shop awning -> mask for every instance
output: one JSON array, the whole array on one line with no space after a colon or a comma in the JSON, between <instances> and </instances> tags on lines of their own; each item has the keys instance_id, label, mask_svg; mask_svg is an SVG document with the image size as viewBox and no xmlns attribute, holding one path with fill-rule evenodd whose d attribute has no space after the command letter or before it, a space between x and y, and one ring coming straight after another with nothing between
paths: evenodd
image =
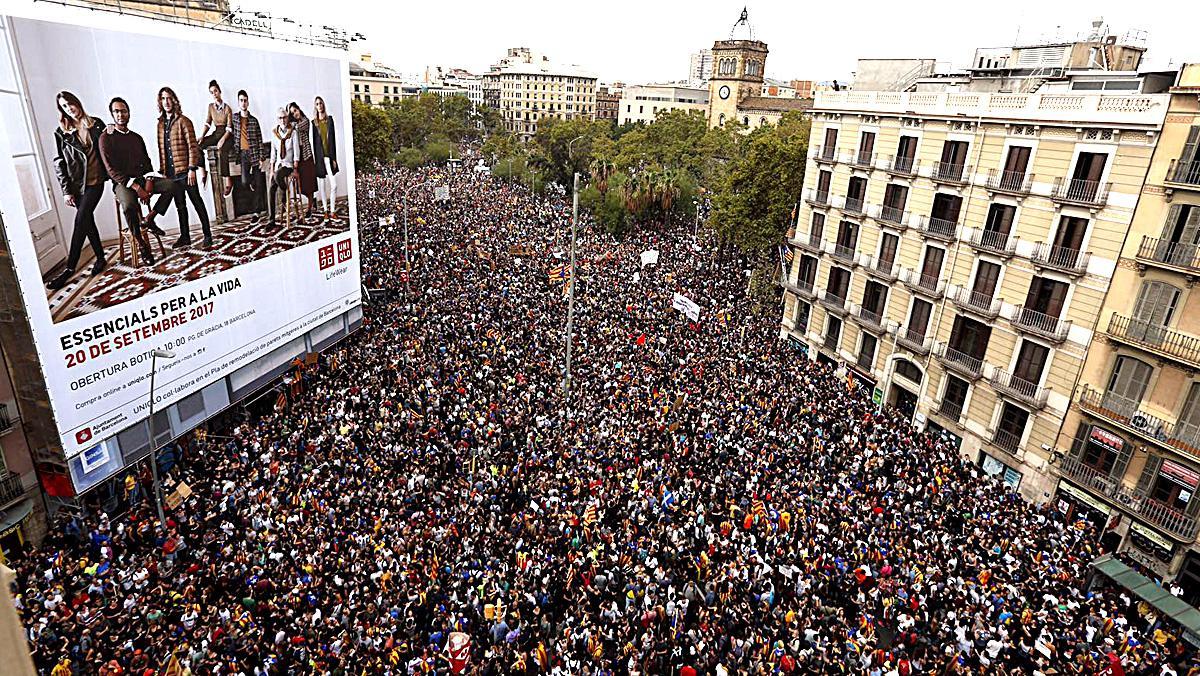
<instances>
[{"instance_id":1,"label":"shop awning","mask_svg":"<svg viewBox=\"0 0 1200 676\"><path fill-rule=\"evenodd\" d=\"M0 511L0 537L6 535L12 530L21 524L30 514L33 507L33 501L27 498L16 503L4 511Z\"/></svg>"},{"instance_id":2,"label":"shop awning","mask_svg":"<svg viewBox=\"0 0 1200 676\"><path fill-rule=\"evenodd\" d=\"M1200 647L1200 611L1165 590L1155 582L1137 572L1111 555L1104 555L1091 562L1091 567L1159 611L1161 615L1169 617L1183 629L1183 638L1196 647Z\"/></svg>"}]
</instances>

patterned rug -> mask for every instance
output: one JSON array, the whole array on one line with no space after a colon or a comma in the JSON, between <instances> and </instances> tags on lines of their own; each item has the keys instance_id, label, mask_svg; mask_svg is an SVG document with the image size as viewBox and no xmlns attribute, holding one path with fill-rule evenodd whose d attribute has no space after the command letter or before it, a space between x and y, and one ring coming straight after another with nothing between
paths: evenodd
<instances>
[{"instance_id":1,"label":"patterned rug","mask_svg":"<svg viewBox=\"0 0 1200 676\"><path fill-rule=\"evenodd\" d=\"M151 237L156 265L137 267L120 262L117 242L110 243L104 251L110 266L95 278L86 276L92 263L81 264L79 270L64 289L49 293L48 300L53 318L57 322L81 316L225 270L286 251L301 245L349 231L348 210L345 200L339 200L338 221L323 224L317 215L305 221L293 221L289 228L279 223L272 229L264 219L253 225L248 215L213 228L213 246L207 250L202 248L202 236L197 225L193 225L193 243L191 247L176 251L169 248L178 236L172 232L162 238L166 256L160 256L157 240Z\"/></svg>"}]
</instances>

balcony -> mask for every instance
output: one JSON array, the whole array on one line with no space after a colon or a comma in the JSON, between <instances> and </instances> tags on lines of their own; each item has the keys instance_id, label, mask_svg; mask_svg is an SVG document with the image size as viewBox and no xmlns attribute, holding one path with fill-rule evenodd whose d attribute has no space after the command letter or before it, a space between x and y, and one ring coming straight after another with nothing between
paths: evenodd
<instances>
[{"instance_id":1,"label":"balcony","mask_svg":"<svg viewBox=\"0 0 1200 676\"><path fill-rule=\"evenodd\" d=\"M836 354L838 350L840 339L840 334L837 335L833 334L827 334L823 340L822 347Z\"/></svg>"},{"instance_id":2,"label":"balcony","mask_svg":"<svg viewBox=\"0 0 1200 676\"><path fill-rule=\"evenodd\" d=\"M832 164L838 161L837 156L836 147L826 146L815 146L813 158L816 162L821 163Z\"/></svg>"},{"instance_id":3,"label":"balcony","mask_svg":"<svg viewBox=\"0 0 1200 676\"><path fill-rule=\"evenodd\" d=\"M989 295L960 286L951 286L948 292L948 296L955 305L961 309L988 320L996 318L999 314L1003 300Z\"/></svg>"},{"instance_id":4,"label":"balcony","mask_svg":"<svg viewBox=\"0 0 1200 676\"><path fill-rule=\"evenodd\" d=\"M965 230L964 239L968 245L976 250L997 255L1007 259L1015 256L1016 244L1016 238L1007 233L1003 233L991 230L983 230L970 228Z\"/></svg>"},{"instance_id":5,"label":"balcony","mask_svg":"<svg viewBox=\"0 0 1200 676\"><path fill-rule=\"evenodd\" d=\"M1174 242L1144 235L1135 259L1142 265L1153 265L1183 272L1200 274L1200 249L1197 245L1180 242Z\"/></svg>"},{"instance_id":6,"label":"balcony","mask_svg":"<svg viewBox=\"0 0 1200 676\"><path fill-rule=\"evenodd\" d=\"M807 237L803 237L792 240L798 247L805 250L819 255L824 253L824 245L823 240L820 235L810 233Z\"/></svg>"},{"instance_id":7,"label":"balcony","mask_svg":"<svg viewBox=\"0 0 1200 676\"><path fill-rule=\"evenodd\" d=\"M959 186L966 185L969 181L971 170L971 166L959 163L935 162L930 177L934 182Z\"/></svg>"},{"instance_id":8,"label":"balcony","mask_svg":"<svg viewBox=\"0 0 1200 676\"><path fill-rule=\"evenodd\" d=\"M946 219L931 217L918 218L914 226L924 237L939 240L945 242L953 242L957 237L957 223Z\"/></svg>"},{"instance_id":9,"label":"balcony","mask_svg":"<svg viewBox=\"0 0 1200 676\"><path fill-rule=\"evenodd\" d=\"M840 243L834 243L830 253L833 258L852 267L856 267L858 263L856 256L856 252L854 248Z\"/></svg>"},{"instance_id":10,"label":"balcony","mask_svg":"<svg viewBox=\"0 0 1200 676\"><path fill-rule=\"evenodd\" d=\"M898 156L888 156L884 166L886 171L892 174L905 177L914 177L918 175L919 163L914 157Z\"/></svg>"},{"instance_id":11,"label":"balcony","mask_svg":"<svg viewBox=\"0 0 1200 676\"><path fill-rule=\"evenodd\" d=\"M839 316L844 317L848 312L846 299L836 295L826 290L820 290L818 293L818 299L821 304L831 312Z\"/></svg>"},{"instance_id":12,"label":"balcony","mask_svg":"<svg viewBox=\"0 0 1200 676\"><path fill-rule=\"evenodd\" d=\"M870 170L874 168L875 156L873 153L864 151L861 149L851 157L850 164L854 167Z\"/></svg>"},{"instance_id":13,"label":"balcony","mask_svg":"<svg viewBox=\"0 0 1200 676\"><path fill-rule=\"evenodd\" d=\"M902 231L907 229L908 215L903 209L884 204L879 206L877 214L875 217L876 221L883 225L896 228Z\"/></svg>"},{"instance_id":14,"label":"balcony","mask_svg":"<svg viewBox=\"0 0 1200 676\"><path fill-rule=\"evenodd\" d=\"M944 293L945 285L936 275L919 273L913 270L907 269L901 271L901 280L909 290L935 300L941 299Z\"/></svg>"},{"instance_id":15,"label":"balcony","mask_svg":"<svg viewBox=\"0 0 1200 676\"><path fill-rule=\"evenodd\" d=\"M983 374L983 360L958 350L945 343L937 343L935 353L941 363L947 368L973 381L978 380Z\"/></svg>"},{"instance_id":16,"label":"balcony","mask_svg":"<svg viewBox=\"0 0 1200 676\"><path fill-rule=\"evenodd\" d=\"M931 350L931 339L922 332L919 332L905 326L897 332L896 340L898 345L918 355L923 356L928 355Z\"/></svg>"},{"instance_id":17,"label":"balcony","mask_svg":"<svg viewBox=\"0 0 1200 676\"><path fill-rule=\"evenodd\" d=\"M885 261L875 257L866 257L863 262L864 269L867 274L889 284L896 281L899 273L899 269L896 263L892 261Z\"/></svg>"},{"instance_id":18,"label":"balcony","mask_svg":"<svg viewBox=\"0 0 1200 676\"><path fill-rule=\"evenodd\" d=\"M1197 534L1198 520L1151 498L1143 492L1131 489L1125 486L1120 479L1086 464L1074 457L1063 457L1057 465L1058 473L1108 501L1128 511L1186 541L1193 541Z\"/></svg>"},{"instance_id":19,"label":"balcony","mask_svg":"<svg viewBox=\"0 0 1200 676\"><path fill-rule=\"evenodd\" d=\"M9 504L22 497L26 492L21 479L21 476L16 474L10 474L0 480L0 510Z\"/></svg>"},{"instance_id":20,"label":"balcony","mask_svg":"<svg viewBox=\"0 0 1200 676\"><path fill-rule=\"evenodd\" d=\"M1000 193L1018 196L1028 196L1031 192L1035 175L1024 171L1007 171L990 169L985 185L988 191L995 193Z\"/></svg>"},{"instance_id":21,"label":"balcony","mask_svg":"<svg viewBox=\"0 0 1200 676\"><path fill-rule=\"evenodd\" d=\"M1098 181L1070 178L1071 179L1056 178L1055 183L1050 195L1052 200L1059 203L1086 207L1092 209L1098 209L1104 207L1111 187L1111 183L1102 183Z\"/></svg>"},{"instance_id":22,"label":"balcony","mask_svg":"<svg viewBox=\"0 0 1200 676\"><path fill-rule=\"evenodd\" d=\"M1084 384L1080 391L1078 402L1080 409L1094 417L1102 419L1164 447L1189 456L1195 460L1200 460L1200 428L1186 424L1177 425L1140 408L1139 402L1108 392L1102 392Z\"/></svg>"},{"instance_id":23,"label":"balcony","mask_svg":"<svg viewBox=\"0 0 1200 676\"><path fill-rule=\"evenodd\" d=\"M1016 375L1000 369L994 369L989 381L995 390L1003 394L1014 398L1034 408L1041 409L1045 407L1048 395L1047 389Z\"/></svg>"},{"instance_id":24,"label":"balcony","mask_svg":"<svg viewBox=\"0 0 1200 676\"><path fill-rule=\"evenodd\" d=\"M859 324L873 333L880 334L887 332L885 321L881 313L864 307L860 305L854 304L851 310L851 314L857 319Z\"/></svg>"},{"instance_id":25,"label":"balcony","mask_svg":"<svg viewBox=\"0 0 1200 676\"><path fill-rule=\"evenodd\" d=\"M0 404L0 435L3 435L14 429L15 426L13 421L9 416L7 404Z\"/></svg>"},{"instance_id":26,"label":"balcony","mask_svg":"<svg viewBox=\"0 0 1200 676\"><path fill-rule=\"evenodd\" d=\"M1019 452L1020 446L1020 436L1012 433L1006 430L998 429L994 432L991 442L995 446L1009 454L1015 456Z\"/></svg>"},{"instance_id":27,"label":"balcony","mask_svg":"<svg viewBox=\"0 0 1200 676\"><path fill-rule=\"evenodd\" d=\"M847 196L844 201L842 212L847 215L861 217L865 215L865 203L864 199L857 197L851 197Z\"/></svg>"},{"instance_id":28,"label":"balcony","mask_svg":"<svg viewBox=\"0 0 1200 676\"><path fill-rule=\"evenodd\" d=\"M1106 334L1111 338L1149 352L1157 356L1171 359L1190 369L1200 369L1200 339L1165 327L1125 316L1114 314L1110 318Z\"/></svg>"},{"instance_id":29,"label":"balcony","mask_svg":"<svg viewBox=\"0 0 1200 676\"><path fill-rule=\"evenodd\" d=\"M829 191L826 190L809 189L805 191L805 200L812 206L828 208L830 206Z\"/></svg>"},{"instance_id":30,"label":"balcony","mask_svg":"<svg viewBox=\"0 0 1200 676\"><path fill-rule=\"evenodd\" d=\"M955 402L945 399L941 399L936 410L936 414L953 422L958 423L961 419L963 411L963 402Z\"/></svg>"},{"instance_id":31,"label":"balcony","mask_svg":"<svg viewBox=\"0 0 1200 676\"><path fill-rule=\"evenodd\" d=\"M1190 163L1186 164L1180 163L1178 159L1171 161L1165 180L1166 183L1193 189L1200 189L1200 161L1194 160Z\"/></svg>"},{"instance_id":32,"label":"balcony","mask_svg":"<svg viewBox=\"0 0 1200 676\"><path fill-rule=\"evenodd\" d=\"M815 298L815 290L811 282L799 278L795 283L787 282L784 287L792 293L804 298L811 299Z\"/></svg>"},{"instance_id":33,"label":"balcony","mask_svg":"<svg viewBox=\"0 0 1200 676\"><path fill-rule=\"evenodd\" d=\"M1068 336L1072 321L1065 321L1022 305L1016 305L1008 318L1012 325L1020 331L1038 336L1056 343L1063 343Z\"/></svg>"},{"instance_id":34,"label":"balcony","mask_svg":"<svg viewBox=\"0 0 1200 676\"><path fill-rule=\"evenodd\" d=\"M1031 261L1036 267L1053 269L1077 277L1086 274L1090 258L1090 253L1052 245L1044 242L1039 242L1031 256Z\"/></svg>"}]
</instances>

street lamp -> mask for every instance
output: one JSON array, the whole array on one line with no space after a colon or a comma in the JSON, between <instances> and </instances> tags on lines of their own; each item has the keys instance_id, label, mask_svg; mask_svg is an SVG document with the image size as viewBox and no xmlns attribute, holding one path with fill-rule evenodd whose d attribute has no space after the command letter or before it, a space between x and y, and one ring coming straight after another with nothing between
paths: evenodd
<instances>
[{"instance_id":1,"label":"street lamp","mask_svg":"<svg viewBox=\"0 0 1200 676\"><path fill-rule=\"evenodd\" d=\"M159 522L165 529L166 523L163 507L162 491L158 467L157 451L158 449L154 417L156 358L172 359L176 356L174 352L166 349L154 349L152 352L150 380L149 409L150 455L155 503Z\"/></svg>"},{"instance_id":2,"label":"street lamp","mask_svg":"<svg viewBox=\"0 0 1200 676\"><path fill-rule=\"evenodd\" d=\"M413 186L406 189L403 195L403 210L404 244L405 278L406 294L411 294L411 270L408 231L408 210L407 201L409 192L414 189L431 185L430 180Z\"/></svg>"},{"instance_id":3,"label":"street lamp","mask_svg":"<svg viewBox=\"0 0 1200 676\"><path fill-rule=\"evenodd\" d=\"M570 259L570 269L568 297L568 309L566 333L566 352L564 372L564 403L569 406L571 383L571 367L573 344L572 336L573 331L574 298L577 284L576 275L576 250L580 175L578 171L573 171L573 202L571 228ZM568 144L568 157L573 169L573 143L585 137L581 135L573 139Z\"/></svg>"}]
</instances>

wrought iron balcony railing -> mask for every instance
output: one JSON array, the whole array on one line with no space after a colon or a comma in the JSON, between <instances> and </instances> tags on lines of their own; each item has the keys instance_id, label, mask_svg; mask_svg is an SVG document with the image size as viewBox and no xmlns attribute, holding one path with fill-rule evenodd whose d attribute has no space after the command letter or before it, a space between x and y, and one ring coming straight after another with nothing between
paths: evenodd
<instances>
[{"instance_id":1,"label":"wrought iron balcony railing","mask_svg":"<svg viewBox=\"0 0 1200 676\"><path fill-rule=\"evenodd\" d=\"M1200 246L1193 244L1143 236L1140 246L1136 255L1136 259L1142 262L1182 269L1193 272L1200 272Z\"/></svg>"},{"instance_id":2,"label":"wrought iron balcony railing","mask_svg":"<svg viewBox=\"0 0 1200 676\"><path fill-rule=\"evenodd\" d=\"M903 229L907 228L908 214L903 209L884 204L879 206L877 214L875 217L880 223Z\"/></svg>"},{"instance_id":3,"label":"wrought iron balcony railing","mask_svg":"<svg viewBox=\"0 0 1200 676\"><path fill-rule=\"evenodd\" d=\"M932 181L955 185L965 185L969 180L971 170L971 166L959 163L935 162L931 176Z\"/></svg>"},{"instance_id":4,"label":"wrought iron balcony railing","mask_svg":"<svg viewBox=\"0 0 1200 676\"><path fill-rule=\"evenodd\" d=\"M1200 187L1200 161L1194 160L1189 163L1182 163L1177 159L1172 161L1168 169L1167 176L1167 181L1171 183L1194 187Z\"/></svg>"},{"instance_id":5,"label":"wrought iron balcony railing","mask_svg":"<svg viewBox=\"0 0 1200 676\"><path fill-rule=\"evenodd\" d=\"M818 162L831 163L836 163L838 160L836 146L816 146L813 158Z\"/></svg>"},{"instance_id":6,"label":"wrought iron balcony railing","mask_svg":"<svg viewBox=\"0 0 1200 676\"><path fill-rule=\"evenodd\" d=\"M932 339L923 332L917 331L908 327L904 327L897 332L897 344L902 347L921 356L930 354Z\"/></svg>"},{"instance_id":7,"label":"wrought iron balcony railing","mask_svg":"<svg viewBox=\"0 0 1200 676\"><path fill-rule=\"evenodd\" d=\"M1061 319L1021 305L1016 305L1009 317L1010 322L1019 330L1039 336L1057 343L1065 342L1073 321Z\"/></svg>"},{"instance_id":8,"label":"wrought iron balcony railing","mask_svg":"<svg viewBox=\"0 0 1200 676\"><path fill-rule=\"evenodd\" d=\"M1027 195L1031 193L1034 179L1034 174L1023 171L1009 171L990 169L986 184L987 189L992 191L1016 195Z\"/></svg>"},{"instance_id":9,"label":"wrought iron balcony railing","mask_svg":"<svg viewBox=\"0 0 1200 676\"><path fill-rule=\"evenodd\" d=\"M875 333L885 333L887 329L882 313L869 309L855 303L852 307L851 313L858 321L865 328Z\"/></svg>"},{"instance_id":10,"label":"wrought iron balcony railing","mask_svg":"<svg viewBox=\"0 0 1200 676\"><path fill-rule=\"evenodd\" d=\"M847 303L846 299L826 290L820 290L818 293L818 299L820 303L830 311L837 315L844 317L848 312Z\"/></svg>"},{"instance_id":11,"label":"wrought iron balcony railing","mask_svg":"<svg viewBox=\"0 0 1200 676\"><path fill-rule=\"evenodd\" d=\"M864 268L867 274L889 283L895 282L898 278L899 270L898 265L893 261L880 260L878 257L866 257L863 262Z\"/></svg>"},{"instance_id":12,"label":"wrought iron balcony railing","mask_svg":"<svg viewBox=\"0 0 1200 676\"><path fill-rule=\"evenodd\" d=\"M947 295L959 308L988 319L993 319L998 316L1002 305L1002 299L996 298L991 295L960 286L950 286Z\"/></svg>"},{"instance_id":13,"label":"wrought iron balcony railing","mask_svg":"<svg viewBox=\"0 0 1200 676\"><path fill-rule=\"evenodd\" d=\"M1185 540L1194 540L1197 534L1198 519L1194 516L1190 516L1149 497L1146 493L1127 487L1119 478L1089 465L1074 457L1063 457L1058 464L1058 472L1097 495L1116 505L1135 513L1145 520Z\"/></svg>"},{"instance_id":14,"label":"wrought iron balcony railing","mask_svg":"<svg viewBox=\"0 0 1200 676\"><path fill-rule=\"evenodd\" d=\"M1057 246L1044 242L1039 242L1036 247L1031 259L1034 264L1038 266L1058 270L1074 276L1079 276L1086 273L1090 259L1090 253L1068 248Z\"/></svg>"},{"instance_id":15,"label":"wrought iron balcony railing","mask_svg":"<svg viewBox=\"0 0 1200 676\"><path fill-rule=\"evenodd\" d=\"M1073 178L1066 179L1056 178L1054 187L1051 193L1052 200L1063 203L1095 208L1103 207L1107 203L1108 194L1111 188L1111 183L1102 183L1098 181Z\"/></svg>"},{"instance_id":16,"label":"wrought iron balcony railing","mask_svg":"<svg viewBox=\"0 0 1200 676\"><path fill-rule=\"evenodd\" d=\"M957 238L957 223L951 220L934 217L923 217L918 218L914 227L925 236L947 242L951 242Z\"/></svg>"},{"instance_id":17,"label":"wrought iron balcony railing","mask_svg":"<svg viewBox=\"0 0 1200 676\"><path fill-rule=\"evenodd\" d=\"M892 155L888 157L885 163L886 171L898 175L911 177L917 175L919 168L919 162L913 157Z\"/></svg>"},{"instance_id":18,"label":"wrought iron balcony railing","mask_svg":"<svg viewBox=\"0 0 1200 676\"><path fill-rule=\"evenodd\" d=\"M865 202L863 198L849 196L845 198L842 210L845 213L851 215L861 216L865 215Z\"/></svg>"},{"instance_id":19,"label":"wrought iron balcony railing","mask_svg":"<svg viewBox=\"0 0 1200 676\"><path fill-rule=\"evenodd\" d=\"M961 351L945 343L938 343L935 349L935 353L944 366L972 380L977 380L983 375L983 360Z\"/></svg>"},{"instance_id":20,"label":"wrought iron balcony railing","mask_svg":"<svg viewBox=\"0 0 1200 676\"><path fill-rule=\"evenodd\" d=\"M1001 393L1009 395L1030 406L1040 409L1045 407L1049 391L1035 383L1016 375L1000 369L994 369L989 380L994 388Z\"/></svg>"},{"instance_id":21,"label":"wrought iron balcony railing","mask_svg":"<svg viewBox=\"0 0 1200 676\"><path fill-rule=\"evenodd\" d=\"M1015 255L1017 239L1010 234L992 230L969 228L964 231L964 240L972 247L978 250L999 255L1006 258L1010 258Z\"/></svg>"},{"instance_id":22,"label":"wrought iron balcony railing","mask_svg":"<svg viewBox=\"0 0 1200 676\"><path fill-rule=\"evenodd\" d=\"M1110 337L1146 350L1156 355L1171 358L1190 368L1200 369L1200 338L1154 324L1126 316L1114 314L1110 317L1107 332Z\"/></svg>"},{"instance_id":23,"label":"wrought iron balcony railing","mask_svg":"<svg viewBox=\"0 0 1200 676\"><path fill-rule=\"evenodd\" d=\"M829 198L830 194L828 190L808 189L805 193L805 199L812 205L820 207L829 207L830 203Z\"/></svg>"},{"instance_id":24,"label":"wrought iron balcony railing","mask_svg":"<svg viewBox=\"0 0 1200 676\"><path fill-rule=\"evenodd\" d=\"M946 284L936 275L920 273L909 268L901 271L901 280L910 290L936 300L943 296Z\"/></svg>"},{"instance_id":25,"label":"wrought iron balcony railing","mask_svg":"<svg viewBox=\"0 0 1200 676\"><path fill-rule=\"evenodd\" d=\"M1196 460L1200 460L1200 428L1189 424L1177 424L1142 409L1140 402L1107 391L1102 392L1084 384L1080 389L1078 401L1081 410L1136 433L1142 437L1165 447L1187 455Z\"/></svg>"}]
</instances>

